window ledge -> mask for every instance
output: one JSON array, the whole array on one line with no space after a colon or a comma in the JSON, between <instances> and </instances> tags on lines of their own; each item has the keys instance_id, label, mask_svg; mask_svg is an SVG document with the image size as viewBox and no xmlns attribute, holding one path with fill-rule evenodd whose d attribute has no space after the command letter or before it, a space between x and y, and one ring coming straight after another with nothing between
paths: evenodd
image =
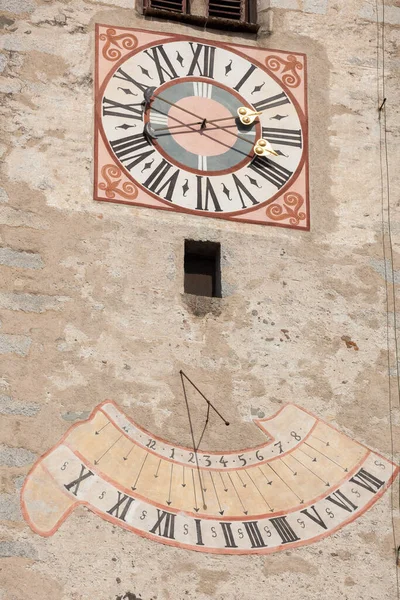
<instances>
[{"instance_id":1,"label":"window ledge","mask_svg":"<svg viewBox=\"0 0 400 600\"><path fill-rule=\"evenodd\" d=\"M228 19L224 19L216 17L208 17L197 15L185 14L153 8L144 8L143 11L144 16L149 17L155 17L188 23L199 26L204 27L222 29L228 31L234 31L252 33L257 33L259 29L260 25L253 23Z\"/></svg>"},{"instance_id":2,"label":"window ledge","mask_svg":"<svg viewBox=\"0 0 400 600\"><path fill-rule=\"evenodd\" d=\"M223 298L216 297L200 296L190 294L186 293L182 293L181 296L184 304L187 310L197 317L203 317L209 314L211 314L217 317L222 313L223 303Z\"/></svg>"}]
</instances>

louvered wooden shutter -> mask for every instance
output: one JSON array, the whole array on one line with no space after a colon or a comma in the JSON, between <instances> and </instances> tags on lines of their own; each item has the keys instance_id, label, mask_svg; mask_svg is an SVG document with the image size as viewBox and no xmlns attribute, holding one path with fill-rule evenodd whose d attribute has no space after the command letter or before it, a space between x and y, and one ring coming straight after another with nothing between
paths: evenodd
<instances>
[{"instance_id":1,"label":"louvered wooden shutter","mask_svg":"<svg viewBox=\"0 0 400 600\"><path fill-rule=\"evenodd\" d=\"M187 0L144 0L144 8L150 8L157 9L179 13L186 12L186 8Z\"/></svg>"},{"instance_id":2,"label":"louvered wooden shutter","mask_svg":"<svg viewBox=\"0 0 400 600\"><path fill-rule=\"evenodd\" d=\"M232 19L238 21L245 21L246 19L245 0L209 0L209 17L217 17L225 19Z\"/></svg>"}]
</instances>

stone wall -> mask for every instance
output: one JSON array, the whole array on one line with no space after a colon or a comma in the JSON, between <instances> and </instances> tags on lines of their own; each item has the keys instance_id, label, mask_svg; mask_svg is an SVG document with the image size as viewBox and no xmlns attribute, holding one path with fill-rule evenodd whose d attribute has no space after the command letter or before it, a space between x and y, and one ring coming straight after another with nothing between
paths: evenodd
<instances>
[{"instance_id":1,"label":"stone wall","mask_svg":"<svg viewBox=\"0 0 400 600\"><path fill-rule=\"evenodd\" d=\"M163 546L102 521L83 507L74 512L53 537L43 538L33 533L21 516L18 493L32 463L58 441L70 425L87 417L95 405L110 397L145 428L176 443L190 444L178 369L184 369L230 420L229 432L213 422L204 439L204 446L217 451L257 445L265 440L251 419L270 415L291 400L390 459L392 455L390 424L399 445L399 410L390 412L388 396L386 276L391 287L393 277L384 262L382 236L379 104L382 100L381 54L377 57L377 33L381 32L382 13L368 0L259 0L260 35L201 30L193 26L174 23L176 33L307 53L309 74L311 232L303 232L224 221L92 201L94 27L96 23L171 31L168 21L144 19L129 0L0 0L1 51L0 59L2 186L0 196L0 351L2 362L0 384L1 558L1 600L113 600L119 598L150 600L284 598L308 599L391 600L397 594L391 504L396 505L396 491L385 494L375 506L354 523L314 545L266 556L211 556ZM400 3L386 1L386 102L395 270L398 263L397 170ZM183 293L184 238L221 242L223 297L204 307ZM392 404L396 406L396 368L391 355ZM199 403L193 408L195 423L201 423L205 412ZM389 322L393 320L393 302L389 297ZM400 282L400 271L394 271L394 285Z\"/></svg>"}]
</instances>

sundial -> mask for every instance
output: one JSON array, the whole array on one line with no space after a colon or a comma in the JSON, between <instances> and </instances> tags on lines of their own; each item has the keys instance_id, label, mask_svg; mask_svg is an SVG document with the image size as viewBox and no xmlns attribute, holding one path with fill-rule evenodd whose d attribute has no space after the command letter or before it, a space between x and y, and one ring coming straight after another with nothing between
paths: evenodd
<instances>
[{"instance_id":1,"label":"sundial","mask_svg":"<svg viewBox=\"0 0 400 600\"><path fill-rule=\"evenodd\" d=\"M36 463L25 481L21 499L24 516L33 530L43 536L53 535L76 506L83 505L100 517L146 538L185 549L220 554L264 554L311 543L331 534L355 519L372 506L392 483L398 472L396 465L294 404L287 404L272 417L253 421L266 435L265 443L256 447L224 452L208 452L173 444L152 434L126 416L114 401L106 401L95 408L89 419L72 426L60 441Z\"/></svg>"}]
</instances>

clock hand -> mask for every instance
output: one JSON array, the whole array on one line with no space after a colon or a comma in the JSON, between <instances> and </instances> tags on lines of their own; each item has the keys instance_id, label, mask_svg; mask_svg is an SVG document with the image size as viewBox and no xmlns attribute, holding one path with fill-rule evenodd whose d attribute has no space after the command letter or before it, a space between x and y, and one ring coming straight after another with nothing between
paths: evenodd
<instances>
[{"instance_id":1,"label":"clock hand","mask_svg":"<svg viewBox=\"0 0 400 600\"><path fill-rule=\"evenodd\" d=\"M173 107L177 108L186 113L189 114L197 119L202 123L204 119L198 115L168 100L160 95L157 95L157 99L158 99L168 104ZM150 87L145 90L144 93L145 104L146 106L151 103L151 99L156 89L155 87Z\"/></svg>"},{"instance_id":2,"label":"clock hand","mask_svg":"<svg viewBox=\"0 0 400 600\"><path fill-rule=\"evenodd\" d=\"M252 145L255 152L258 156L272 155L279 156L273 149L270 143L266 140L261 139L257 141L255 145L249 140L243 136L235 133L223 126L212 128L215 129L220 129L227 132L227 133ZM177 108L199 119L202 119L198 115L165 99L160 96L156 97L160 99L168 104ZM144 128L144 133L152 139L156 139L157 136L155 132L147 122ZM155 88L147 88L144 93L146 103L150 101L148 98L154 93ZM202 134L215 142L219 143L226 147L228 146L222 142L211 137L205 133ZM193 131L198 132L191 124L186 125L181 125L188 127ZM201 120L201 125L204 125L205 118ZM254 111L251 115L255 115Z\"/></svg>"},{"instance_id":3,"label":"clock hand","mask_svg":"<svg viewBox=\"0 0 400 600\"><path fill-rule=\"evenodd\" d=\"M239 117L243 124L252 124L250 123L243 123L242 118L237 116L224 117L226 118L209 120L204 118L202 122L194 122L184 125L189 126L202 125L201 129L206 127L206 125L222 122L230 120L237 120ZM162 131L176 129L182 127L177 125L177 126L158 128L154 131L160 132ZM264 113L255 111L256 112L249 111L248 115L249 117L253 116L255 117ZM238 113L242 108L242 107L238 109ZM255 120L253 119L252 123ZM205 125L203 126L204 121ZM249 109L245 109L246 111Z\"/></svg>"},{"instance_id":4,"label":"clock hand","mask_svg":"<svg viewBox=\"0 0 400 600\"><path fill-rule=\"evenodd\" d=\"M216 140L213 136L208 135L207 130L201 133L203 136L223 146L224 148L233 150L244 156L249 156L237 148L233 148L229 145L220 140ZM150 122L147 122L144 126L143 132L146 137L151 140L156 140L157 138L156 131L151 126ZM194 132L199 133L199 130L194 128L191 124L187 125L183 123L178 127L182 127L184 126L189 127L190 131L182 132L183 133L189 133ZM179 120L175 117L170 117L176 121ZM247 139L243 138L246 142L251 143ZM158 110L156 111L162 114L166 114ZM168 135L168 133L162 135Z\"/></svg>"},{"instance_id":5,"label":"clock hand","mask_svg":"<svg viewBox=\"0 0 400 600\"><path fill-rule=\"evenodd\" d=\"M263 112L253 111L252 110L245 107L240 107L237 111L237 113L239 117L242 124L248 125L253 123L257 115L263 114L261 113Z\"/></svg>"},{"instance_id":6,"label":"clock hand","mask_svg":"<svg viewBox=\"0 0 400 600\"><path fill-rule=\"evenodd\" d=\"M254 147L254 152L259 156L264 156L269 154L271 155L278 156L278 153L274 150L272 146L268 141L269 140L262 139L258 139Z\"/></svg>"}]
</instances>

